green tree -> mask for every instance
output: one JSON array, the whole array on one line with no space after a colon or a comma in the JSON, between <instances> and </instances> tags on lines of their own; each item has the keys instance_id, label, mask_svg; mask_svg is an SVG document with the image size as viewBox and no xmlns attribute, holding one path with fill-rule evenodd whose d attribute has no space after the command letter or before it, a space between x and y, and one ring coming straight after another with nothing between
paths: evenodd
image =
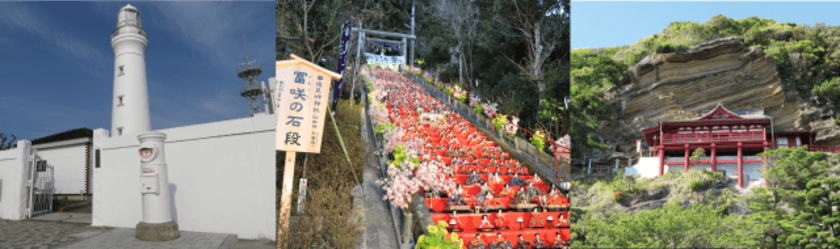
<instances>
[{"instance_id":1,"label":"green tree","mask_svg":"<svg viewBox=\"0 0 840 249\"><path fill-rule=\"evenodd\" d=\"M615 213L607 217L597 217L597 215L588 215L595 218L588 221L585 240L575 243L574 247L585 247L594 246L600 248L678 248L741 247L750 245L758 233L751 231L747 220L739 216L728 216L722 214L730 206L724 205L717 206L697 204L684 208L678 203L671 203L662 208L642 211L631 214L623 213Z\"/></svg>"},{"instance_id":2,"label":"green tree","mask_svg":"<svg viewBox=\"0 0 840 249\"><path fill-rule=\"evenodd\" d=\"M747 216L754 225L754 229L761 232L762 236L757 238L756 245L765 248L778 248L787 241L787 236L793 228L795 224L789 214L783 209L780 194L775 188L770 189L764 188L756 188L751 191L751 195L747 197L749 209L756 212Z\"/></svg>"},{"instance_id":3,"label":"green tree","mask_svg":"<svg viewBox=\"0 0 840 249\"><path fill-rule=\"evenodd\" d=\"M760 156L767 156L772 167L766 173L766 177L770 190L777 193L779 198L793 210L791 217L795 224L790 227L790 232L785 241L787 245L806 248L840 248L840 242L836 231L840 223L839 214L832 208L840 205L840 178L836 177L837 169L830 166L838 161L830 159L824 152L808 152L805 147L795 149L785 148L761 153Z\"/></svg>"},{"instance_id":4,"label":"green tree","mask_svg":"<svg viewBox=\"0 0 840 249\"><path fill-rule=\"evenodd\" d=\"M696 162L694 163L698 163L700 162L700 158L706 156L705 151L703 148L697 148L692 154L690 158L690 160Z\"/></svg>"}]
</instances>

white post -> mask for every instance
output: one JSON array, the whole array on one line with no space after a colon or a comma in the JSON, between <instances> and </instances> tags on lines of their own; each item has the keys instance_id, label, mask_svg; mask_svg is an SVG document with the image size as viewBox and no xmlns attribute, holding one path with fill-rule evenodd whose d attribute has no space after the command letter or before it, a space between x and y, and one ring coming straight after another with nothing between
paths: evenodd
<instances>
[{"instance_id":1,"label":"white post","mask_svg":"<svg viewBox=\"0 0 840 249\"><path fill-rule=\"evenodd\" d=\"M615 170L617 171L617 170L619 166L619 160L620 159L616 158Z\"/></svg>"},{"instance_id":2,"label":"white post","mask_svg":"<svg viewBox=\"0 0 840 249\"><path fill-rule=\"evenodd\" d=\"M592 161L590 158L588 165L587 175L591 174L591 167Z\"/></svg>"},{"instance_id":3,"label":"white post","mask_svg":"<svg viewBox=\"0 0 840 249\"><path fill-rule=\"evenodd\" d=\"M171 219L170 196L167 169L164 153L164 141L166 138L166 134L159 132L149 132L138 135L140 141L139 152L141 163L141 173L140 177L143 209L143 220L137 225L136 236L138 239L146 241L166 241L176 239L180 237L177 223Z\"/></svg>"}]
</instances>

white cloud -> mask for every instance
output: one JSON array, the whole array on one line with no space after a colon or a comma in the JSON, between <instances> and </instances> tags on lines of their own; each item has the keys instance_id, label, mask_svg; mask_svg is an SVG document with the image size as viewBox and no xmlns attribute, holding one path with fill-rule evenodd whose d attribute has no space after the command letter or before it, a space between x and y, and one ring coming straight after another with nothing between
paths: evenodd
<instances>
[{"instance_id":1,"label":"white cloud","mask_svg":"<svg viewBox=\"0 0 840 249\"><path fill-rule=\"evenodd\" d=\"M65 26L64 22L58 21L51 21L48 14L42 13L24 4L10 3L2 3L0 6L0 22L11 29L16 30L21 30L37 36L46 41L54 44L69 54L71 59L78 63L80 58L89 65L75 65L83 67L83 70L90 72L95 71L85 67L101 68L107 66L107 61L101 51L94 46L68 34L60 31L62 26ZM101 76L101 73L97 73L93 76ZM4 41L0 38L0 44Z\"/></svg>"},{"instance_id":2,"label":"white cloud","mask_svg":"<svg viewBox=\"0 0 840 249\"><path fill-rule=\"evenodd\" d=\"M215 55L220 66L229 67L233 62L244 62L243 33L246 39L251 38L250 44L253 50L257 37L247 37L249 31L252 27L254 20L267 19L263 17L258 17L253 8L247 9L243 8L243 3L219 2L166 2L155 6L164 19L164 23L168 23L169 31L184 40L186 44L204 53ZM255 51L251 50L251 59L255 58Z\"/></svg>"}]
</instances>

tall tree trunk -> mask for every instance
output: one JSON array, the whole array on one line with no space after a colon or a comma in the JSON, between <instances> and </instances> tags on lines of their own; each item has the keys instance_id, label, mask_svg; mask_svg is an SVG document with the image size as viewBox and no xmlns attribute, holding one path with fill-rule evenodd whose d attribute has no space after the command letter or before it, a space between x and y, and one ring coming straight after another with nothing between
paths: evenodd
<instances>
[{"instance_id":1,"label":"tall tree trunk","mask_svg":"<svg viewBox=\"0 0 840 249\"><path fill-rule=\"evenodd\" d=\"M459 39L458 49L458 53L459 69L459 83L462 84L463 84L464 80L463 75L463 55L462 44Z\"/></svg>"},{"instance_id":2,"label":"tall tree trunk","mask_svg":"<svg viewBox=\"0 0 840 249\"><path fill-rule=\"evenodd\" d=\"M539 93L539 106L541 107L543 103L546 85L542 76L542 70L541 65L543 54L543 48L541 45L541 26L537 23L534 29L534 42L533 46L535 51L531 61L531 73L533 78L537 81L536 83L538 87Z\"/></svg>"}]
</instances>

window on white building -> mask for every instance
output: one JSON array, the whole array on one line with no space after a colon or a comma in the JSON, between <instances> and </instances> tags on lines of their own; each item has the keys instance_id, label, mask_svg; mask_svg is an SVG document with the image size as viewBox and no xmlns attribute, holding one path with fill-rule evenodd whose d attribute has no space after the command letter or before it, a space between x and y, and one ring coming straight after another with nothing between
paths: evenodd
<instances>
[{"instance_id":1,"label":"window on white building","mask_svg":"<svg viewBox=\"0 0 840 249\"><path fill-rule=\"evenodd\" d=\"M777 144L778 148L788 148L788 138L786 137L777 137Z\"/></svg>"},{"instance_id":2,"label":"window on white building","mask_svg":"<svg viewBox=\"0 0 840 249\"><path fill-rule=\"evenodd\" d=\"M119 96L118 97L118 106L122 106L124 105L123 101L123 97L125 96L121 95Z\"/></svg>"},{"instance_id":3,"label":"window on white building","mask_svg":"<svg viewBox=\"0 0 840 249\"><path fill-rule=\"evenodd\" d=\"M118 129L117 127L117 132L120 137L122 135L122 131L123 129L124 128L120 127Z\"/></svg>"},{"instance_id":4,"label":"window on white building","mask_svg":"<svg viewBox=\"0 0 840 249\"><path fill-rule=\"evenodd\" d=\"M123 76L124 74L124 66L120 65L122 66L117 67L119 68L119 75L117 76Z\"/></svg>"}]
</instances>

